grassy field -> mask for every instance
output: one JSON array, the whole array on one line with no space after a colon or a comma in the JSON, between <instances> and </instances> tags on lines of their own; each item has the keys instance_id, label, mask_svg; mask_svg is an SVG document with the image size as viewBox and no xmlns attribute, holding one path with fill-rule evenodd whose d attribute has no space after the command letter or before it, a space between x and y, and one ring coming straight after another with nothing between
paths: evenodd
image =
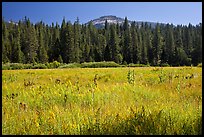
<instances>
[{"instance_id":1,"label":"grassy field","mask_svg":"<svg viewBox=\"0 0 204 137\"><path fill-rule=\"evenodd\" d=\"M134 134L139 135L143 134L148 135L166 134L170 135L181 134L194 134L192 135L202 134L202 68L196 67L167 67L163 68L157 67L140 67L136 68L84 68L62 69L26 70L2 70L2 134L61 134L59 135L68 134L86 135L93 134L101 135L108 134Z\"/></svg>"}]
</instances>

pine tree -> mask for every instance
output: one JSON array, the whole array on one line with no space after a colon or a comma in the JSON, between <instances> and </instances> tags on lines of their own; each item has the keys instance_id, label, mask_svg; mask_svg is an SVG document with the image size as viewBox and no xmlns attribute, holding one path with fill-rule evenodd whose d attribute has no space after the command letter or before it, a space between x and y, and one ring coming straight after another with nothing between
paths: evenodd
<instances>
[{"instance_id":1,"label":"pine tree","mask_svg":"<svg viewBox=\"0 0 204 137\"><path fill-rule=\"evenodd\" d=\"M7 54L8 50L9 43L8 34L8 30L5 23L4 19L2 19L2 62L4 63L9 62L8 53Z\"/></svg>"},{"instance_id":2,"label":"pine tree","mask_svg":"<svg viewBox=\"0 0 204 137\"><path fill-rule=\"evenodd\" d=\"M146 40L147 50L148 63L150 64L153 64L153 59L152 44L152 40L153 38L151 25L148 25L148 27L146 23L145 27L146 29L145 30L147 39L146 37L147 42Z\"/></svg>"},{"instance_id":3,"label":"pine tree","mask_svg":"<svg viewBox=\"0 0 204 137\"><path fill-rule=\"evenodd\" d=\"M38 56L38 60L40 63L44 63L48 62L48 57L47 52L45 48L43 38L44 40L43 36L42 27L40 27L39 30L39 43Z\"/></svg>"},{"instance_id":4,"label":"pine tree","mask_svg":"<svg viewBox=\"0 0 204 137\"><path fill-rule=\"evenodd\" d=\"M116 32L116 30L115 25L111 25L110 28L110 39L109 44L110 48L111 60L117 62L115 63L119 63L120 62L119 57L119 51L118 38Z\"/></svg>"},{"instance_id":5,"label":"pine tree","mask_svg":"<svg viewBox=\"0 0 204 137\"><path fill-rule=\"evenodd\" d=\"M38 44L36 30L35 32L35 27L30 23L29 18L26 22L27 28L26 26L25 32L25 36L24 41L25 39L24 43L23 52L25 56L25 59L26 63L31 63L35 62L37 55L38 46L39 46Z\"/></svg>"},{"instance_id":6,"label":"pine tree","mask_svg":"<svg viewBox=\"0 0 204 137\"><path fill-rule=\"evenodd\" d=\"M167 63L166 62L170 65L172 65L175 57L175 46L174 37L173 28L173 24L169 25L171 24L167 24L166 28L165 43L165 47L163 52L163 56L162 59L163 57L163 62Z\"/></svg>"},{"instance_id":7,"label":"pine tree","mask_svg":"<svg viewBox=\"0 0 204 137\"><path fill-rule=\"evenodd\" d=\"M105 34L106 42L107 42L105 47L104 54L104 60L107 61L111 61L112 59L111 54L111 50L109 42L109 40L110 36L109 38L110 32L109 25L106 19L105 24Z\"/></svg>"},{"instance_id":8,"label":"pine tree","mask_svg":"<svg viewBox=\"0 0 204 137\"><path fill-rule=\"evenodd\" d=\"M142 48L140 49L142 49L141 56L141 63L143 64L147 64L148 63L147 50L147 43L148 45L147 38L147 33L146 35L147 31L146 33L147 29L148 28L144 28L148 26L145 26L142 22L142 25L140 29L142 38L140 43Z\"/></svg>"},{"instance_id":9,"label":"pine tree","mask_svg":"<svg viewBox=\"0 0 204 137\"><path fill-rule=\"evenodd\" d=\"M192 59L192 63L195 67L196 66L200 63L202 63L202 23L200 23L200 24L196 26L196 30L194 30L196 35L195 38L195 40L194 45L195 45L191 54Z\"/></svg>"},{"instance_id":10,"label":"pine tree","mask_svg":"<svg viewBox=\"0 0 204 137\"><path fill-rule=\"evenodd\" d=\"M136 24L134 21L131 25L132 42L133 52L133 63L138 64L141 62L141 48L140 47L138 38L141 39L141 35L139 35L137 31L136 32L137 28L136 30Z\"/></svg>"},{"instance_id":11,"label":"pine tree","mask_svg":"<svg viewBox=\"0 0 204 137\"><path fill-rule=\"evenodd\" d=\"M153 65L159 65L161 61L162 46L163 42L162 44L162 38L160 30L160 27L158 23L157 24L154 32L153 45L152 43L153 57Z\"/></svg>"},{"instance_id":12,"label":"pine tree","mask_svg":"<svg viewBox=\"0 0 204 137\"><path fill-rule=\"evenodd\" d=\"M191 53L193 49L193 40L195 35L194 35L192 30L193 28L193 26L189 23L187 31L187 34L186 39L187 37L187 42L186 46L187 46L186 50L186 54L190 57L191 57Z\"/></svg>"},{"instance_id":13,"label":"pine tree","mask_svg":"<svg viewBox=\"0 0 204 137\"><path fill-rule=\"evenodd\" d=\"M17 27L15 32L14 39L12 43L12 62L17 63L22 63L23 53L21 50L20 39L20 31L19 27Z\"/></svg>"},{"instance_id":14,"label":"pine tree","mask_svg":"<svg viewBox=\"0 0 204 137\"><path fill-rule=\"evenodd\" d=\"M125 17L124 26L123 24L124 36L124 43L122 49L123 47L123 52L124 62L125 60L128 64L133 62L132 51L131 36L128 22L127 17Z\"/></svg>"},{"instance_id":15,"label":"pine tree","mask_svg":"<svg viewBox=\"0 0 204 137\"><path fill-rule=\"evenodd\" d=\"M74 37L73 28L71 22L69 22L66 24L65 33L65 38L64 53L64 59L65 63L73 63L75 60L75 55L73 51L74 51Z\"/></svg>"},{"instance_id":16,"label":"pine tree","mask_svg":"<svg viewBox=\"0 0 204 137\"><path fill-rule=\"evenodd\" d=\"M175 33L176 38L175 41L176 39L175 46L176 44L175 49L175 59L174 63L176 66L180 65L184 65L191 64L190 61L189 59L188 61L188 57L183 47L182 35L181 30L182 32L181 28L182 27L178 25L176 29L176 33L175 31L176 35Z\"/></svg>"},{"instance_id":17,"label":"pine tree","mask_svg":"<svg viewBox=\"0 0 204 137\"><path fill-rule=\"evenodd\" d=\"M104 29L96 29L91 22L88 25L84 24L80 25L78 18L73 25L69 22L65 23L65 17L62 21L61 27L56 23L55 27L53 22L51 26L46 25L41 21L33 25L26 16L24 21L19 21L18 25L6 22L2 18L2 62L29 63L37 62L44 63L48 61L51 62L55 60L66 63L78 62L103 61L114 61L118 63L133 63L139 63L155 65L159 65L162 63L167 63L174 66L185 65L197 65L198 63L202 63L202 22L198 25L194 26L190 24L186 26L179 25L175 27L171 24L164 25L162 24L157 24L155 28L150 26L147 22L140 24L133 22L130 27L126 16L123 26L118 24L114 25L110 25L106 20Z\"/></svg>"},{"instance_id":18,"label":"pine tree","mask_svg":"<svg viewBox=\"0 0 204 137\"><path fill-rule=\"evenodd\" d=\"M60 54L62 57L63 62L65 63L66 62L67 63L68 62L66 57L65 50L65 39L66 41L65 35L66 29L66 25L65 16L62 21L61 27L60 30Z\"/></svg>"},{"instance_id":19,"label":"pine tree","mask_svg":"<svg viewBox=\"0 0 204 137\"><path fill-rule=\"evenodd\" d=\"M104 60L107 61L111 61L111 50L109 45L110 44L106 45L104 55Z\"/></svg>"},{"instance_id":20,"label":"pine tree","mask_svg":"<svg viewBox=\"0 0 204 137\"><path fill-rule=\"evenodd\" d=\"M79 49L80 45L80 39L81 35L79 34L81 33L80 30L79 19L77 16L77 20L74 24L74 45L73 50L74 54L73 52L74 56L74 58L73 62L75 62L79 63L80 61L80 57L79 59L80 54L79 56L80 50L79 52L80 48Z\"/></svg>"},{"instance_id":21,"label":"pine tree","mask_svg":"<svg viewBox=\"0 0 204 137\"><path fill-rule=\"evenodd\" d=\"M98 35L97 45L95 45L95 61L104 61L104 57L103 57L106 44L106 42L105 37L101 34Z\"/></svg>"},{"instance_id":22,"label":"pine tree","mask_svg":"<svg viewBox=\"0 0 204 137\"><path fill-rule=\"evenodd\" d=\"M57 60L60 54L60 47L61 49L60 44L60 39L59 41L60 35L59 26L57 22L56 21L56 25L55 27L53 22L52 25L51 29L52 31L50 32L49 43L50 43L49 46L48 53L49 57L49 61L52 61Z\"/></svg>"}]
</instances>

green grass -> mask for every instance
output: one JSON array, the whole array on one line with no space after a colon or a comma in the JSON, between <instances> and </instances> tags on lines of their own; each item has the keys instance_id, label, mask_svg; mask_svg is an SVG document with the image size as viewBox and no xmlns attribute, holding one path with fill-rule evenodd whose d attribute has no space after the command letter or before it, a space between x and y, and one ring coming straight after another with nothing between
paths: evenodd
<instances>
[{"instance_id":1,"label":"green grass","mask_svg":"<svg viewBox=\"0 0 204 137\"><path fill-rule=\"evenodd\" d=\"M138 135L162 135L173 135L177 134L182 135L195 135L202 134L202 68L198 67L177 67L173 68L169 67L162 68L158 67L142 67L132 68L80 68L58 69L28 70L2 70L2 134L16 134L21 135L27 134L31 135L42 134L57 134L86 135L93 134L102 135L107 134L116 135L114 134L123 135L129 134ZM133 79L130 83L128 79Z\"/></svg>"}]
</instances>

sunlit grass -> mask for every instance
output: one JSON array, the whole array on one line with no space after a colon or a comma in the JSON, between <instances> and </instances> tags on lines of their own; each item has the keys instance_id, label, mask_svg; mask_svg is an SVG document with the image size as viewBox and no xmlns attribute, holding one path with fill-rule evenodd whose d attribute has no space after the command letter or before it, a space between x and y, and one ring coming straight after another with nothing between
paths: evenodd
<instances>
[{"instance_id":1,"label":"sunlit grass","mask_svg":"<svg viewBox=\"0 0 204 137\"><path fill-rule=\"evenodd\" d=\"M202 126L202 68L192 67L164 68L144 67L142 68L101 68L93 69L87 68L40 70L3 70L2 75L2 134L92 134L171 134L201 134ZM129 84L127 76L128 72L134 70L134 84Z\"/></svg>"}]
</instances>

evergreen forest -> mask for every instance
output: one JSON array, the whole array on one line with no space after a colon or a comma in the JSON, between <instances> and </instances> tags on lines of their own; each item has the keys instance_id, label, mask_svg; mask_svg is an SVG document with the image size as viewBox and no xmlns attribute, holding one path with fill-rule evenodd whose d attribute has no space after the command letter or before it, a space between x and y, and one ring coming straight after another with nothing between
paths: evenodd
<instances>
[{"instance_id":1,"label":"evergreen forest","mask_svg":"<svg viewBox=\"0 0 204 137\"><path fill-rule=\"evenodd\" d=\"M202 23L195 25L190 24L188 25L183 25L163 24L157 23L156 27L152 27L145 22L140 26L135 22L129 24L126 16L123 25L115 24L109 24L106 20L104 28L98 29L90 22L86 24L80 24L78 17L74 23L67 21L63 18L61 24L55 23L48 25L41 21L34 24L26 16L25 19L21 20L17 23L8 23L2 17L2 63L21 63L25 64L34 63L44 63L56 61L63 63L79 63L90 62L113 61L119 64L128 64L132 63L137 64L148 64L152 66L159 66L162 64L167 64L171 66L188 66L193 65L195 66L202 62Z\"/></svg>"}]
</instances>

